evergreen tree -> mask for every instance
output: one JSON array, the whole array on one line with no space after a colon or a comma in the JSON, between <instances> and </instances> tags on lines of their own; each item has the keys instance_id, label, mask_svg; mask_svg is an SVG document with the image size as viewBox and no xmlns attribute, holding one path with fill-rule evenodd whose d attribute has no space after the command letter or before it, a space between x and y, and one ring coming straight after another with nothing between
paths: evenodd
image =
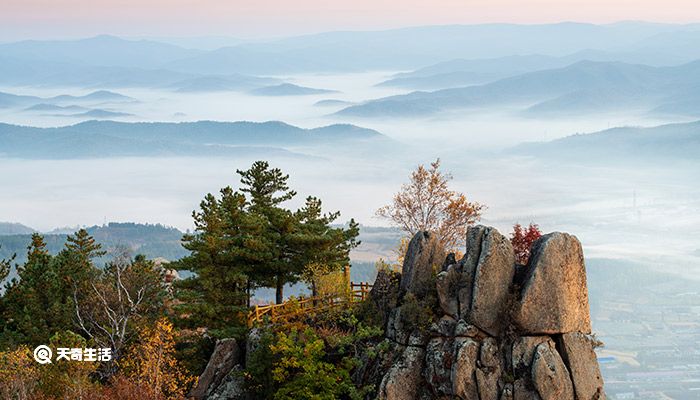
<instances>
[{"instance_id":1,"label":"evergreen tree","mask_svg":"<svg viewBox=\"0 0 700 400\"><path fill-rule=\"evenodd\" d=\"M11 270L12 264L16 258L16 254L12 255L9 259L0 259L0 283L1 283L6 279L9 274Z\"/></svg>"},{"instance_id":2,"label":"evergreen tree","mask_svg":"<svg viewBox=\"0 0 700 400\"><path fill-rule=\"evenodd\" d=\"M249 272L250 277L258 286L274 287L276 292L276 300L278 304L284 301L283 289L285 284L297 282L302 272L304 263L299 261L299 249L294 246L294 237L298 229L298 221L294 213L287 209L281 207L281 204L293 198L297 193L290 189L287 183L289 176L282 173L279 168L271 168L266 161L255 161L249 170L236 172L241 176L241 192L247 193L249 197L248 210L262 225L262 230L256 238L255 244L258 249L258 261Z\"/></svg>"},{"instance_id":3,"label":"evergreen tree","mask_svg":"<svg viewBox=\"0 0 700 400\"><path fill-rule=\"evenodd\" d=\"M66 303L70 297L64 295L61 286L62 281L58 273L57 262L48 252L42 236L34 233L27 251L27 261L16 269L20 280L14 279L7 285L2 310L5 323L4 330L0 341L7 346L26 344L33 346L47 342L49 336L59 330L68 329L70 325L70 318L66 311L70 314L71 307Z\"/></svg>"},{"instance_id":4,"label":"evergreen tree","mask_svg":"<svg viewBox=\"0 0 700 400\"><path fill-rule=\"evenodd\" d=\"M304 207L295 212L283 207L283 203L293 198L296 193L288 187L287 181L289 177L276 168L271 168L267 162L257 161L246 171L237 171L241 178L242 189L235 191L230 187L222 188L218 197L212 194L206 195L198 211L192 212L196 231L183 237L183 245L191 254L177 262L177 269L192 271L193 276L176 284L176 295L181 303L177 310L180 317L179 324L189 328L206 327L214 337L235 336L243 332L252 290L259 287L273 287L276 291L276 300L279 304L284 300L283 291L284 285L296 282L308 275L307 270L322 264L324 271L336 270L349 262L349 251L357 245L358 225L352 220L348 229L329 226L339 217L339 213L323 214L320 199L309 197Z\"/></svg>"},{"instance_id":5,"label":"evergreen tree","mask_svg":"<svg viewBox=\"0 0 700 400\"><path fill-rule=\"evenodd\" d=\"M102 250L102 246L96 242L94 238L90 236L86 229L81 228L73 235L69 235L66 240L65 249L79 256L85 260L88 261L104 256L107 252Z\"/></svg>"},{"instance_id":6,"label":"evergreen tree","mask_svg":"<svg viewBox=\"0 0 700 400\"><path fill-rule=\"evenodd\" d=\"M303 207L296 212L295 216L299 224L299 229L295 239L295 247L300 250L298 256L303 266L302 278L311 286L313 296L317 295L316 281L319 277L339 270L350 263L349 252L361 243L356 239L359 234L359 224L351 219L347 228L330 226L341 216L339 212L323 214L322 209L322 200L310 196Z\"/></svg>"},{"instance_id":7,"label":"evergreen tree","mask_svg":"<svg viewBox=\"0 0 700 400\"><path fill-rule=\"evenodd\" d=\"M101 253L99 244L95 244L93 238L88 235L80 234L70 236L65 248L56 257L49 254L43 237L35 232L27 249L27 262L17 267L18 278L7 284L5 294L0 301L0 319L5 321L0 338L0 343L9 346L21 344L38 345L47 342L49 337L59 331L68 330L73 327L74 305L73 299L77 291L85 290L86 278L96 270L91 259ZM75 247L78 242L83 244Z\"/></svg>"},{"instance_id":8,"label":"evergreen tree","mask_svg":"<svg viewBox=\"0 0 700 400\"><path fill-rule=\"evenodd\" d=\"M215 337L239 336L245 326L245 313L247 309L250 283L247 274L249 267L244 261L248 254L243 244L255 233L257 224L245 211L246 200L244 196L228 187L220 190L221 198L217 199L213 194L208 194L200 204L200 211L192 212L196 231L183 237L183 246L192 253L175 264L178 269L191 271L195 275L176 284L176 295L181 303L177 308L178 314L185 317L178 320L180 324L190 328L207 327Z\"/></svg>"}]
</instances>

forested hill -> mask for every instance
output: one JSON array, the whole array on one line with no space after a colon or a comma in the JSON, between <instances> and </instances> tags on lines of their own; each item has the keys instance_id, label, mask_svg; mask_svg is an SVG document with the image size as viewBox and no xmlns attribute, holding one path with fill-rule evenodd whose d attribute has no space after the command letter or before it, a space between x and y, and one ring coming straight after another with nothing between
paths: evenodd
<instances>
[{"instance_id":1,"label":"forested hill","mask_svg":"<svg viewBox=\"0 0 700 400\"><path fill-rule=\"evenodd\" d=\"M161 257L171 260L179 259L187 253L180 243L183 233L177 229L157 224L118 223L113 222L106 225L87 228L88 232L108 251L124 246L135 254L142 254L150 258ZM13 234L9 235L0 235L0 259L11 257L14 253L18 255L16 261L23 262L26 257L26 249L31 240L31 234ZM44 235L48 251L54 255L63 248L67 235L63 233L49 233Z\"/></svg>"}]
</instances>

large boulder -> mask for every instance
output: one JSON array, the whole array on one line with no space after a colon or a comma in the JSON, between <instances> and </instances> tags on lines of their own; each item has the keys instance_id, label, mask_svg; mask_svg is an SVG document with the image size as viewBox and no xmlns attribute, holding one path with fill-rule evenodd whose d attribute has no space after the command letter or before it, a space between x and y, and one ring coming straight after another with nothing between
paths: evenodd
<instances>
[{"instance_id":1,"label":"large boulder","mask_svg":"<svg viewBox=\"0 0 700 400\"><path fill-rule=\"evenodd\" d=\"M422 378L423 362L425 355L425 351L419 347L410 346L406 347L400 359L389 370L382 380L380 386L378 400L415 400L419 399L419 391L423 382Z\"/></svg>"},{"instance_id":2,"label":"large boulder","mask_svg":"<svg viewBox=\"0 0 700 400\"><path fill-rule=\"evenodd\" d=\"M445 271L439 273L436 278L436 288L440 307L445 314L457 319L459 315L460 306L459 297L455 294L459 291L458 286L461 281L461 275L455 267L455 265L452 265Z\"/></svg>"},{"instance_id":3,"label":"large boulder","mask_svg":"<svg viewBox=\"0 0 700 400\"><path fill-rule=\"evenodd\" d=\"M409 292L415 294L418 298L424 295L430 290L434 271L438 269L444 261L446 256L445 252L436 236L428 232L417 232L409 243L402 267L400 286L400 292L405 293Z\"/></svg>"},{"instance_id":4,"label":"large boulder","mask_svg":"<svg viewBox=\"0 0 700 400\"><path fill-rule=\"evenodd\" d=\"M472 323L493 336L500 335L508 318L504 318L509 304L510 290L515 270L514 252L509 240L498 232L495 228L481 226L469 227L467 238L467 265L472 265L470 259L478 254L478 260L475 268L469 319Z\"/></svg>"},{"instance_id":5,"label":"large boulder","mask_svg":"<svg viewBox=\"0 0 700 400\"><path fill-rule=\"evenodd\" d=\"M591 333L591 329L585 267L581 245L577 238L569 234L555 232L542 237L533 244L532 252L521 285L520 298L514 313L514 320L521 332L528 334L553 334L573 332Z\"/></svg>"},{"instance_id":6,"label":"large boulder","mask_svg":"<svg viewBox=\"0 0 700 400\"><path fill-rule=\"evenodd\" d=\"M466 400L479 399L475 372L479 355L479 343L469 338L456 338L454 344L454 361L452 365L451 377L453 389L453 394L459 399Z\"/></svg>"},{"instance_id":7,"label":"large boulder","mask_svg":"<svg viewBox=\"0 0 700 400\"><path fill-rule=\"evenodd\" d=\"M596 356L591 340L588 336L578 332L563 334L560 339L560 346L563 359L568 366L572 377L575 395L577 399L594 400L604 399L603 382Z\"/></svg>"},{"instance_id":8,"label":"large boulder","mask_svg":"<svg viewBox=\"0 0 700 400\"><path fill-rule=\"evenodd\" d=\"M521 376L526 375L529 370L532 363L537 346L552 340L546 336L525 336L517 338L513 343L511 354L511 363L516 375Z\"/></svg>"},{"instance_id":9,"label":"large boulder","mask_svg":"<svg viewBox=\"0 0 700 400\"><path fill-rule=\"evenodd\" d=\"M216 389L213 390L206 398L206 400L242 400L247 398L246 393L242 366L236 365Z\"/></svg>"},{"instance_id":10,"label":"large boulder","mask_svg":"<svg viewBox=\"0 0 700 400\"><path fill-rule=\"evenodd\" d=\"M512 344L510 355L511 365L515 380L513 384L512 393L513 400L541 400L536 391L531 379L531 368L536 350L539 345L543 343L551 342L550 338L546 336L528 336L516 338Z\"/></svg>"},{"instance_id":11,"label":"large boulder","mask_svg":"<svg viewBox=\"0 0 700 400\"><path fill-rule=\"evenodd\" d=\"M511 294L511 287L515 270L514 252L508 239L493 228L478 225L467 229L466 253L459 262L453 263L449 258L444 264L448 266L437 275L436 285L439 302L443 312L455 318L462 318L477 326L484 331L494 336L500 334L507 320L505 316Z\"/></svg>"},{"instance_id":12,"label":"large boulder","mask_svg":"<svg viewBox=\"0 0 700 400\"><path fill-rule=\"evenodd\" d=\"M557 351L553 342L549 340L538 345L535 352L531 367L532 375L532 381L542 400L574 400L574 392L569 372L561 357Z\"/></svg>"},{"instance_id":13,"label":"large boulder","mask_svg":"<svg viewBox=\"0 0 700 400\"><path fill-rule=\"evenodd\" d=\"M217 341L215 348L203 373L199 378L196 386L190 391L189 396L197 400L207 399L211 395L216 392L225 381L231 382L235 382L235 377L229 377L234 368L240 365L241 357L241 352L235 339L229 338ZM226 391L236 391L236 388L230 388Z\"/></svg>"}]
</instances>

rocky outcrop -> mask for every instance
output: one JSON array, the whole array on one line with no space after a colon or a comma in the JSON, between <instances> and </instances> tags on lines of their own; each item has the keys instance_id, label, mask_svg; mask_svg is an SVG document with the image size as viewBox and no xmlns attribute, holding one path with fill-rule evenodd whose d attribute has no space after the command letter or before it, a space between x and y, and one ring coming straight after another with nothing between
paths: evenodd
<instances>
[{"instance_id":1,"label":"rocky outcrop","mask_svg":"<svg viewBox=\"0 0 700 400\"><path fill-rule=\"evenodd\" d=\"M423 296L427 291L431 290L431 282L436 266L441 265L445 259L445 254L436 237L428 232L418 232L409 242L402 269L400 284L400 294L411 293L417 296Z\"/></svg>"},{"instance_id":2,"label":"rocky outcrop","mask_svg":"<svg viewBox=\"0 0 700 400\"><path fill-rule=\"evenodd\" d=\"M540 238L532 247L528 265L516 266L513 250L508 239L492 227L477 226L467 229L465 254L459 261L454 254L445 255L436 237L426 232L417 233L409 243L401 273L381 270L365 304L374 319L385 325L385 343L358 355L359 366L353 370L352 379L358 386L376 388L375 398L385 400L598 400L605 399L602 379L596 358L591 330L585 267L581 245L575 237L564 233L551 233ZM241 349L234 339L219 340L206 369L189 395L196 400L243 399ZM256 328L249 332L245 346L247 358L261 345L261 332Z\"/></svg>"},{"instance_id":3,"label":"rocky outcrop","mask_svg":"<svg viewBox=\"0 0 700 400\"><path fill-rule=\"evenodd\" d=\"M394 289L397 301L394 309L387 311L387 339L402 353L383 377L378 398L387 400L430 399L493 400L591 400L604 398L603 385L590 334L591 330L584 263L581 245L575 237L564 233L554 233L543 236L534 244L528 266L516 266L510 241L493 228L476 225L468 230L464 257L459 260L449 254L442 263L435 258L443 252L435 248L430 233L419 233L411 240L405 260L399 287ZM405 314L430 306L431 295L438 298L433 306L433 321L426 329L404 323L411 318ZM403 302L406 293L420 294L420 306L407 307ZM431 293L429 285L432 281L435 285Z\"/></svg>"},{"instance_id":4,"label":"rocky outcrop","mask_svg":"<svg viewBox=\"0 0 700 400\"><path fill-rule=\"evenodd\" d=\"M591 329L585 269L581 244L574 236L563 233L551 233L540 238L533 246L529 263L526 267L517 305L514 315L514 319L520 330L529 334L552 334L574 332L590 333Z\"/></svg>"},{"instance_id":5,"label":"rocky outcrop","mask_svg":"<svg viewBox=\"0 0 700 400\"><path fill-rule=\"evenodd\" d=\"M236 340L231 338L217 341L214 351L204 371L197 381L197 385L191 390L188 396L196 400L242 399L244 395L241 373L241 352Z\"/></svg>"},{"instance_id":6,"label":"rocky outcrop","mask_svg":"<svg viewBox=\"0 0 700 400\"><path fill-rule=\"evenodd\" d=\"M425 353L424 349L414 346L409 346L405 348L401 357L390 369L381 382L378 399L395 400L409 400L418 399L420 380L415 378L419 377L423 368Z\"/></svg>"},{"instance_id":7,"label":"rocky outcrop","mask_svg":"<svg viewBox=\"0 0 700 400\"><path fill-rule=\"evenodd\" d=\"M561 334L559 345L564 360L568 366L574 383L574 389L577 399L598 399L602 397L603 391L603 381L592 344L591 338L579 332Z\"/></svg>"}]
</instances>

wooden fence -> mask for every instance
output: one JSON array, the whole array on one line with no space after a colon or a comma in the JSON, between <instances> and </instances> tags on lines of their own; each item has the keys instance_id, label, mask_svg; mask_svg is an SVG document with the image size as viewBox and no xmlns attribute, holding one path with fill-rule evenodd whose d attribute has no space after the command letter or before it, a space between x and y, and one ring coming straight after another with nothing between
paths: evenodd
<instances>
[{"instance_id":1,"label":"wooden fence","mask_svg":"<svg viewBox=\"0 0 700 400\"><path fill-rule=\"evenodd\" d=\"M258 305L254 306L249 312L248 317L248 326L251 327L257 323L266 320L272 323L285 322L298 316L327 311L331 309L347 306L352 303L360 302L367 298L372 285L366 282L355 283L351 282L349 287L350 291L348 294L342 294L319 296L305 298L293 299L280 304Z\"/></svg>"}]
</instances>

